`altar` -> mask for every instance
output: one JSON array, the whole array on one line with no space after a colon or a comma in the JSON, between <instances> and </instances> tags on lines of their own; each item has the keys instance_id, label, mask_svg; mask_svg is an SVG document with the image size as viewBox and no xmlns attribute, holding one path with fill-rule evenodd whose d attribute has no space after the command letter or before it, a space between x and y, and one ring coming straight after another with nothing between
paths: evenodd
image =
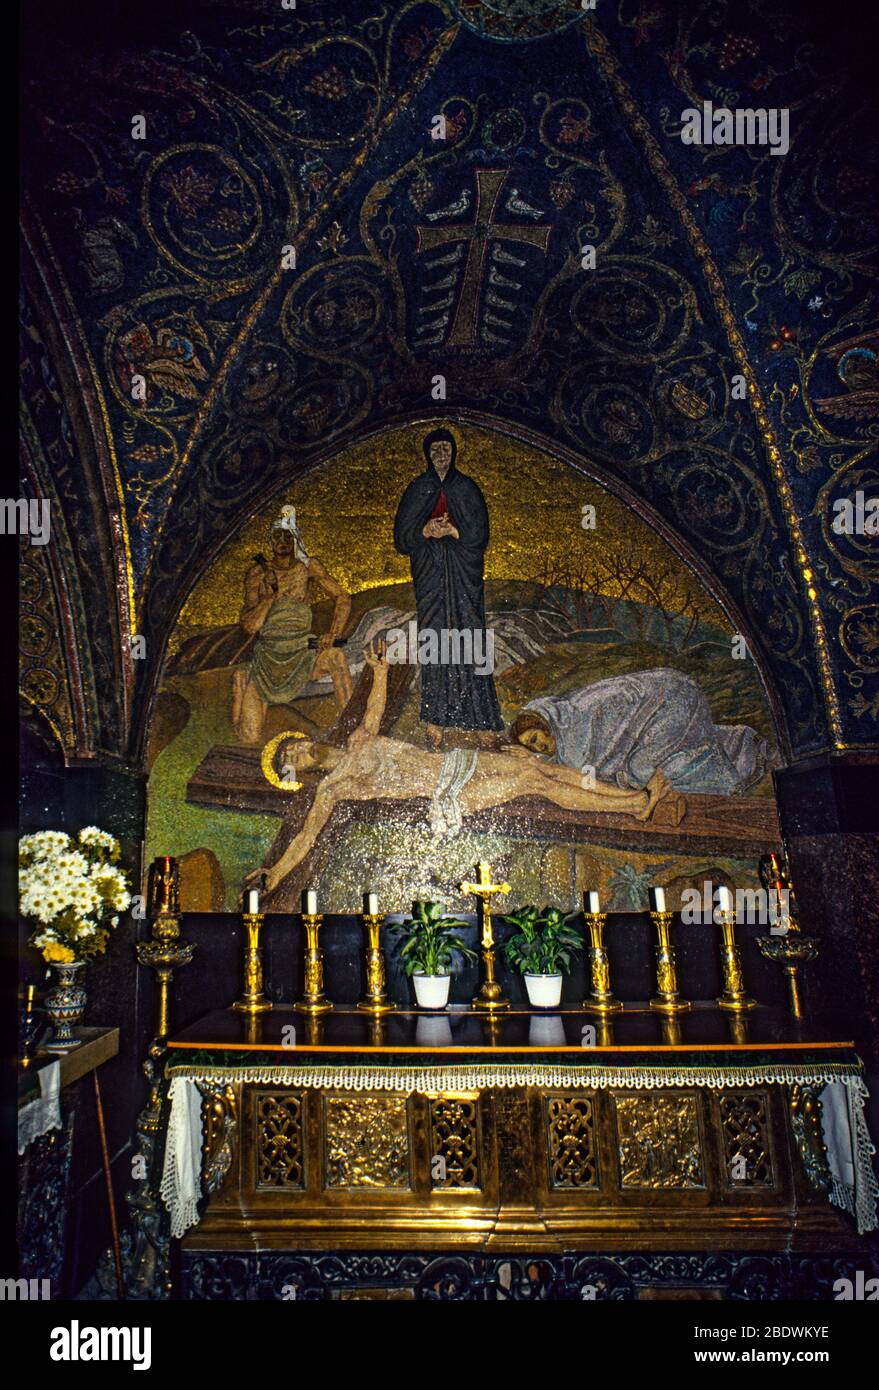
<instances>
[{"instance_id":1,"label":"altar","mask_svg":"<svg viewBox=\"0 0 879 1390\"><path fill-rule=\"evenodd\" d=\"M761 1251L764 1283L773 1269L788 1292L817 1277L821 1253L842 1256L859 1248L858 1234L874 1228L876 1195L863 1107L866 1094L861 1065L845 1029L804 1025L762 1008L745 1021L705 1004L680 1019L660 1019L645 1006L627 1006L610 1021L576 1009L481 1017L464 1005L440 1013L400 1010L380 1019L348 1007L306 1020L288 1006L251 1018L227 1009L212 1013L168 1039L165 1068L170 1106L161 1190L180 1249L184 1297L434 1297L447 1279L497 1295L511 1279L533 1296L549 1281L556 1297L669 1296L684 1286L697 1297L742 1296Z\"/></svg>"}]
</instances>

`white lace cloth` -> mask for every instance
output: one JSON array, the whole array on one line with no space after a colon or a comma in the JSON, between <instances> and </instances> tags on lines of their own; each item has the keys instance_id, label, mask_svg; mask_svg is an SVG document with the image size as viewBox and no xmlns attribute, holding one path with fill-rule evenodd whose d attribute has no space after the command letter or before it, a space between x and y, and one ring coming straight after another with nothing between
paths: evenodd
<instances>
[{"instance_id":1,"label":"white lace cloth","mask_svg":"<svg viewBox=\"0 0 879 1390\"><path fill-rule=\"evenodd\" d=\"M829 1195L831 1201L854 1217L860 1235L877 1228L877 1200L879 1188L870 1159L876 1151L871 1141L864 1111L864 1103L868 1094L864 1085L862 1098L854 1095L853 1088L838 1081L827 1085L821 1094L822 1112L822 1127L832 1179Z\"/></svg>"},{"instance_id":2,"label":"white lace cloth","mask_svg":"<svg viewBox=\"0 0 879 1390\"><path fill-rule=\"evenodd\" d=\"M867 1128L864 1107L869 1094L859 1069L850 1063L831 1063L810 1070L779 1063L725 1069L705 1067L574 1068L563 1065L529 1065L491 1063L462 1067L292 1067L288 1066L250 1067L185 1066L171 1069L170 1114L160 1194L171 1216L171 1236L180 1237L199 1220L198 1204L201 1199L202 1127L199 1081L268 1083L309 1088L331 1087L335 1090L391 1090L404 1093L471 1090L476 1088L539 1085L551 1087L643 1089L701 1085L713 1088L797 1083L821 1087L823 1133L832 1180L828 1199L853 1217L860 1235L876 1229L879 1188L871 1160L876 1151Z\"/></svg>"},{"instance_id":3,"label":"white lace cloth","mask_svg":"<svg viewBox=\"0 0 879 1390\"><path fill-rule=\"evenodd\" d=\"M41 1095L18 1110L18 1150L19 1156L36 1139L53 1129L60 1129L62 1125L60 1110L60 1060L56 1059L40 1069L38 1073Z\"/></svg>"},{"instance_id":4,"label":"white lace cloth","mask_svg":"<svg viewBox=\"0 0 879 1390\"><path fill-rule=\"evenodd\" d=\"M169 1087L170 1109L160 1193L171 1216L171 1235L178 1238L199 1220L198 1205L202 1195L201 1186L202 1133L201 1096L196 1081L176 1076Z\"/></svg>"}]
</instances>

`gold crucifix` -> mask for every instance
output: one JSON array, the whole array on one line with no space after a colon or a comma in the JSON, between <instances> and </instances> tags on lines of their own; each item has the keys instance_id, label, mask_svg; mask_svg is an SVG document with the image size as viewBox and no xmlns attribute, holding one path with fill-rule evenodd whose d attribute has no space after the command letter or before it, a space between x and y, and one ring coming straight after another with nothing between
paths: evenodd
<instances>
[{"instance_id":1,"label":"gold crucifix","mask_svg":"<svg viewBox=\"0 0 879 1390\"><path fill-rule=\"evenodd\" d=\"M476 882L465 881L459 886L462 892L476 894L478 906L478 917L481 933L480 944L482 948L485 979L479 991L472 1001L472 1008L493 1011L508 1008L510 1003L503 995L499 985L494 979L494 967L495 947L491 922L491 897L497 893L507 894L511 891L508 883L492 884L489 863L481 860L477 866L478 875Z\"/></svg>"},{"instance_id":2,"label":"gold crucifix","mask_svg":"<svg viewBox=\"0 0 879 1390\"><path fill-rule=\"evenodd\" d=\"M417 226L416 254L454 243L469 242L463 278L454 321L447 341L449 345L468 346L475 342L480 290L490 241L504 240L527 244L546 253L552 225L503 224L493 220L509 170L477 168L476 173L476 209L473 223L431 227Z\"/></svg>"}]
</instances>

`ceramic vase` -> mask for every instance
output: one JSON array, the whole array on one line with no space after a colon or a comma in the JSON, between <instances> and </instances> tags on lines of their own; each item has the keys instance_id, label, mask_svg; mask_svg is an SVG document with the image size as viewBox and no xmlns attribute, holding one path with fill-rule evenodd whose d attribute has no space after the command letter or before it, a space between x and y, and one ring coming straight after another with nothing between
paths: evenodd
<instances>
[{"instance_id":1,"label":"ceramic vase","mask_svg":"<svg viewBox=\"0 0 879 1390\"><path fill-rule=\"evenodd\" d=\"M87 997L86 992L80 980L79 973L85 969L85 961L51 963L56 982L45 997L45 1007L53 1026L53 1033L45 1045L47 1051L58 1053L70 1051L80 1045L80 1040L73 1035L73 1029L81 1022L85 1009Z\"/></svg>"}]
</instances>

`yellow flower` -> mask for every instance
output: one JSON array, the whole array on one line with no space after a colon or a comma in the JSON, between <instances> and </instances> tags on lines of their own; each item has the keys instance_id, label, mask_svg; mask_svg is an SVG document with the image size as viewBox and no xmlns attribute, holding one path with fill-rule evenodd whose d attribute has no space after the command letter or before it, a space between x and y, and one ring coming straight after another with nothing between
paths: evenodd
<instances>
[{"instance_id":1,"label":"yellow flower","mask_svg":"<svg viewBox=\"0 0 879 1390\"><path fill-rule=\"evenodd\" d=\"M76 959L75 954L72 949L59 943L49 942L43 948L43 952L44 959L48 962L69 962Z\"/></svg>"}]
</instances>

